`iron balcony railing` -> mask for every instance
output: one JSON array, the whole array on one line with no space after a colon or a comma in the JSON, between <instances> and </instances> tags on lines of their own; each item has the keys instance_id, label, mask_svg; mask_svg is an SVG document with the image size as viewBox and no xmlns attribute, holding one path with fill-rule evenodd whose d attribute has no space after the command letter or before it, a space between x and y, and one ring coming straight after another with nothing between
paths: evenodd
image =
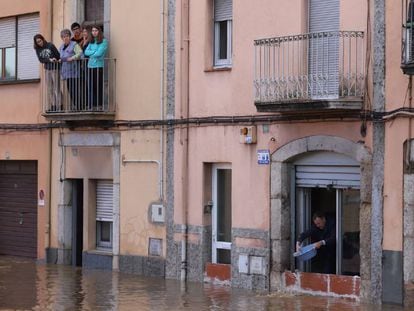
<instances>
[{"instance_id":1,"label":"iron balcony railing","mask_svg":"<svg viewBox=\"0 0 414 311\"><path fill-rule=\"evenodd\" d=\"M274 103L292 101L338 100L345 98L356 97L360 99L364 96L365 67L364 63L365 57L364 33L360 31L337 31L333 32L321 32L254 40L254 95L256 103Z\"/></svg>"},{"instance_id":2,"label":"iron balcony railing","mask_svg":"<svg viewBox=\"0 0 414 311\"><path fill-rule=\"evenodd\" d=\"M97 68L88 68L88 59L75 60L77 61L58 63L60 62L47 63L42 70L42 93L43 111L46 115L53 114L82 114L87 113L102 114L109 113L114 114L116 107L115 103L116 63L116 59L104 59L103 67Z\"/></svg>"}]
</instances>

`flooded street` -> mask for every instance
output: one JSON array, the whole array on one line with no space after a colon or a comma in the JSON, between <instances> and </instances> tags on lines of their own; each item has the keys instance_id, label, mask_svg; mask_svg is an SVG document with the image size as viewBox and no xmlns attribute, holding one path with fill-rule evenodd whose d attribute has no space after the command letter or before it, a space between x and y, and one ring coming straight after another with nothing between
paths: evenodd
<instances>
[{"instance_id":1,"label":"flooded street","mask_svg":"<svg viewBox=\"0 0 414 311\"><path fill-rule=\"evenodd\" d=\"M371 306L348 300L283 294L260 294L249 291L208 284L189 283L184 288L179 281L143 277L109 271L95 270L84 270L75 267L54 265L40 265L32 261L19 258L0 257L0 310L198 310L310 310L404 310L400 307L390 306Z\"/></svg>"}]
</instances>

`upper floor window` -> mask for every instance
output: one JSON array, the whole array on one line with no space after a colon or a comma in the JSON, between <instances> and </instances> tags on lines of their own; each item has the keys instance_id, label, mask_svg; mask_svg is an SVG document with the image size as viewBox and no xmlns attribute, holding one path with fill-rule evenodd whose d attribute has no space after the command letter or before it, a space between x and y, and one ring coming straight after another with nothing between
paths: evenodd
<instances>
[{"instance_id":1,"label":"upper floor window","mask_svg":"<svg viewBox=\"0 0 414 311\"><path fill-rule=\"evenodd\" d=\"M409 74L414 74L414 29L414 0L403 0L403 19L402 23L403 27L402 32L402 40L403 38L402 47L402 58L401 62L404 73Z\"/></svg>"},{"instance_id":2,"label":"upper floor window","mask_svg":"<svg viewBox=\"0 0 414 311\"><path fill-rule=\"evenodd\" d=\"M220 67L221 66L225 67L227 66L231 66L232 62L232 0L214 0L214 66Z\"/></svg>"},{"instance_id":3,"label":"upper floor window","mask_svg":"<svg viewBox=\"0 0 414 311\"><path fill-rule=\"evenodd\" d=\"M39 67L36 55L33 49L33 38L35 34L39 33L39 13L34 14L10 17L0 19L0 81L7 81L33 79L39 79Z\"/></svg>"},{"instance_id":4,"label":"upper floor window","mask_svg":"<svg viewBox=\"0 0 414 311\"><path fill-rule=\"evenodd\" d=\"M84 24L87 25L99 25L97 26L103 27L104 23L104 0L85 0L85 19Z\"/></svg>"}]
</instances>

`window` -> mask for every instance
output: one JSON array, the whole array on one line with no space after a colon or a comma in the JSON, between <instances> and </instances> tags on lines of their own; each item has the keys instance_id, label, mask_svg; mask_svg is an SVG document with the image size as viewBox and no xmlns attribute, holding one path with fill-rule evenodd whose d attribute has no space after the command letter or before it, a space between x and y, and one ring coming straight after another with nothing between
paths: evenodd
<instances>
[{"instance_id":1,"label":"window","mask_svg":"<svg viewBox=\"0 0 414 311\"><path fill-rule=\"evenodd\" d=\"M85 14L85 19L84 24L87 25L97 25L101 27L103 27L104 21L104 0L85 0L85 4L84 8Z\"/></svg>"},{"instance_id":2,"label":"window","mask_svg":"<svg viewBox=\"0 0 414 311\"><path fill-rule=\"evenodd\" d=\"M97 180L96 197L96 236L97 248L110 249L112 248L112 233L113 211L113 184L111 180Z\"/></svg>"},{"instance_id":3,"label":"window","mask_svg":"<svg viewBox=\"0 0 414 311\"><path fill-rule=\"evenodd\" d=\"M36 55L33 49L33 36L39 32L39 14L35 14L25 15L0 19L0 81L6 81L32 79L39 79L39 64L37 60Z\"/></svg>"},{"instance_id":4,"label":"window","mask_svg":"<svg viewBox=\"0 0 414 311\"><path fill-rule=\"evenodd\" d=\"M232 62L232 0L215 0L214 3L214 66L220 67L223 66L223 67L230 66Z\"/></svg>"},{"instance_id":5,"label":"window","mask_svg":"<svg viewBox=\"0 0 414 311\"><path fill-rule=\"evenodd\" d=\"M405 10L406 12L405 21L403 21L403 41L404 39L403 46L403 56L402 63L405 64L412 63L414 58L413 55L414 49L413 38L414 34L413 29L414 23L414 19L413 0L405 0Z\"/></svg>"}]
</instances>

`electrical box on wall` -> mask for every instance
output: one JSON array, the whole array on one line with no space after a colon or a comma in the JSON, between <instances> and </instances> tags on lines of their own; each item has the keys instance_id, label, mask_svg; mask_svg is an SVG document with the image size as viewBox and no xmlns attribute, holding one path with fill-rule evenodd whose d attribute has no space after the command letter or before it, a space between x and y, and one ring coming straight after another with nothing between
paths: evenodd
<instances>
[{"instance_id":1,"label":"electrical box on wall","mask_svg":"<svg viewBox=\"0 0 414 311\"><path fill-rule=\"evenodd\" d=\"M165 221L164 212L164 206L161 204L152 204L150 210L151 221L157 223L162 223Z\"/></svg>"},{"instance_id":2,"label":"electrical box on wall","mask_svg":"<svg viewBox=\"0 0 414 311\"><path fill-rule=\"evenodd\" d=\"M240 128L240 135L239 139L240 143L247 144L255 144L257 141L257 133L256 126L248 126Z\"/></svg>"}]
</instances>

